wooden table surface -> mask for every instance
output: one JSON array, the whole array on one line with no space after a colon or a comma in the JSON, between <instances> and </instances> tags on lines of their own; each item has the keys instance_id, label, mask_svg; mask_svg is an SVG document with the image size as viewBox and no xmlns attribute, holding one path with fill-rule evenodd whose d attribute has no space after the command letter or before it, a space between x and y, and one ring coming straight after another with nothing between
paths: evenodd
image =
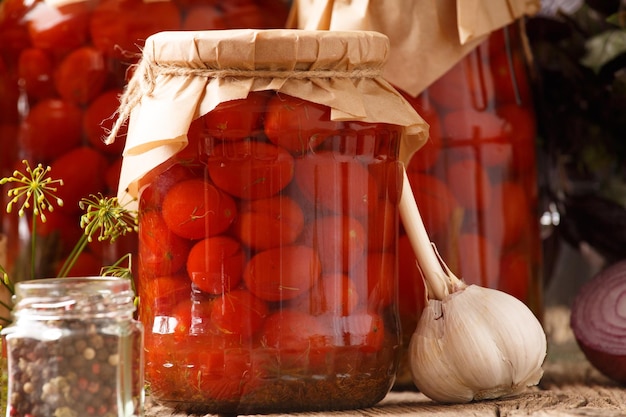
<instances>
[{"instance_id":1,"label":"wooden table surface","mask_svg":"<svg viewBox=\"0 0 626 417\"><path fill-rule=\"evenodd\" d=\"M612 416L626 416L626 387L620 386L604 377L588 363L576 344L569 328L569 313L567 308L556 308L546 309L544 324L548 338L548 356L544 365L544 376L539 385L514 398L486 401L460 405L443 405L434 403L418 392L399 392L393 391L382 401L373 408L336 412L321 412L266 415L270 417L303 416L310 417L333 416L430 416L445 417L478 416L508 417L519 416L547 417L584 416L589 417ZM147 398L146 417L159 417L168 416L183 417L187 414L177 413L166 407L154 404Z\"/></svg>"}]
</instances>

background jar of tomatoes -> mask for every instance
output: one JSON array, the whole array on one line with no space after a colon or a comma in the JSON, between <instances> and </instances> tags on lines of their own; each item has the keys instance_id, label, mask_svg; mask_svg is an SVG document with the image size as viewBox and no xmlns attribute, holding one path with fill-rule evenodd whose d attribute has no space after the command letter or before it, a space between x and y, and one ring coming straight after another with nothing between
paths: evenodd
<instances>
[{"instance_id":1,"label":"background jar of tomatoes","mask_svg":"<svg viewBox=\"0 0 626 417\"><path fill-rule=\"evenodd\" d=\"M7 176L16 168L23 168L20 161L26 158L32 167L40 163L52 166L51 177L63 179L64 185L57 190L65 205L48 214L46 222L37 225L39 261L36 276L54 276L64 258L74 246L82 232L79 226L79 200L94 194L115 195L119 175L125 131L120 131L118 140L108 147L102 140L112 123L122 89L140 54L140 48L148 35L165 30L195 30L249 27L283 27L289 6L284 0L239 0L226 2L214 0L146 1L140 0L39 0L35 1L3 0L0 6L0 175ZM32 219L4 215L1 229L8 237L8 269L14 281L30 278L23 267L24 260L30 260L29 230ZM136 247L136 236L129 235L118 240L115 245L90 243L72 271L73 275L98 274L102 265L111 263Z\"/></svg>"},{"instance_id":2,"label":"background jar of tomatoes","mask_svg":"<svg viewBox=\"0 0 626 417\"><path fill-rule=\"evenodd\" d=\"M426 125L408 102L379 76L389 47L387 37L373 32L262 30L160 33L148 39L143 58L127 90L119 113L131 115L120 186L139 197L139 271L140 317L146 329L146 375L152 397L159 403L197 413L249 413L360 408L373 405L384 397L394 381L400 338L396 302L398 203L402 177L400 156L409 154L425 140Z\"/></svg>"},{"instance_id":3,"label":"background jar of tomatoes","mask_svg":"<svg viewBox=\"0 0 626 417\"><path fill-rule=\"evenodd\" d=\"M538 209L535 118L525 57L522 44L523 27L517 22L493 33L417 97L405 96L430 125L430 140L414 155L407 168L408 176L427 229L443 258L454 273L468 283L499 289L515 296L527 304L537 315L541 315L542 301L540 273L541 263L541 245ZM424 305L424 289L407 236L401 230L399 244L400 295L399 306L403 327L411 331L403 333L406 347ZM401 366L397 386L412 385L408 367Z\"/></svg>"}]
</instances>

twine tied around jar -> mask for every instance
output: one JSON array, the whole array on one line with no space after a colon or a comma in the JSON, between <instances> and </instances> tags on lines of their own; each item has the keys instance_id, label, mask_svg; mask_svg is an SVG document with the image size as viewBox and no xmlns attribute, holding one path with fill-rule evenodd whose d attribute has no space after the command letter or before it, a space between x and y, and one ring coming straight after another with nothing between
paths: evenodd
<instances>
[{"instance_id":1,"label":"twine tied around jar","mask_svg":"<svg viewBox=\"0 0 626 417\"><path fill-rule=\"evenodd\" d=\"M120 106L114 114L117 118L103 142L107 145L113 143L122 126L127 122L134 107L141 101L142 97L151 95L156 85L158 76L174 76L201 77L218 79L237 78L258 78L275 79L279 78L301 80L318 78L333 79L341 78L348 79L378 78L382 76L382 68L361 68L341 70L331 69L305 70L263 70L259 69L247 70L232 68L221 69L188 67L177 65L166 65L160 64L145 58L139 62L133 75L120 99Z\"/></svg>"}]
</instances>

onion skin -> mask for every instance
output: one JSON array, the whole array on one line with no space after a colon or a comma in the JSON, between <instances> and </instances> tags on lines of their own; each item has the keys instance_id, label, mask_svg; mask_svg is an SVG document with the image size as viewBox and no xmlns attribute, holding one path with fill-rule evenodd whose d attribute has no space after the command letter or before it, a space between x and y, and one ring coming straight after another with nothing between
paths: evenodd
<instances>
[{"instance_id":1,"label":"onion skin","mask_svg":"<svg viewBox=\"0 0 626 417\"><path fill-rule=\"evenodd\" d=\"M620 261L608 267L600 272L580 288L572 304L570 324L577 342L582 351L590 363L605 376L621 384L626 384L626 261Z\"/></svg>"}]
</instances>

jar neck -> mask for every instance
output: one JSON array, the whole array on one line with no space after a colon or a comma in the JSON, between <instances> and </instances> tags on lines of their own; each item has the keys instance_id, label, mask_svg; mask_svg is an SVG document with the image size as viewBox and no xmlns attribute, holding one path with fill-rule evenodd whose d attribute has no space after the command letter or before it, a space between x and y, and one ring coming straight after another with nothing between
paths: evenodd
<instances>
[{"instance_id":1,"label":"jar neck","mask_svg":"<svg viewBox=\"0 0 626 417\"><path fill-rule=\"evenodd\" d=\"M16 284L15 290L13 314L14 319L24 318L49 320L53 319L92 318L131 318L135 308L133 301L134 295L130 280L126 279L110 277L82 277L78 278L55 278L26 281Z\"/></svg>"}]
</instances>

